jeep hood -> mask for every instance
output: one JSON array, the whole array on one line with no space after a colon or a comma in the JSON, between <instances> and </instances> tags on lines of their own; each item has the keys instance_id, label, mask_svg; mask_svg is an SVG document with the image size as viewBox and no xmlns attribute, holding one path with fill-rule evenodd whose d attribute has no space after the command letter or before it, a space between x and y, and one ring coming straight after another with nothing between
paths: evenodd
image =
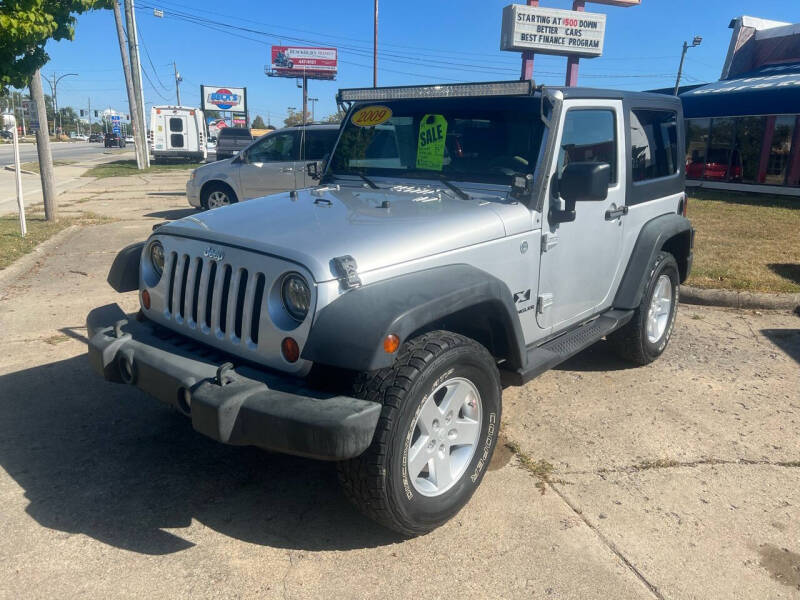
<instances>
[{"instance_id":1,"label":"jeep hood","mask_svg":"<svg viewBox=\"0 0 800 600\"><path fill-rule=\"evenodd\" d=\"M456 199L450 193L430 188L396 186L390 189L373 190L359 187L324 188L272 195L197 214L162 226L156 233L178 235L225 245L233 245L290 259L307 267L318 283L339 277L332 269L332 258L350 254L356 261L360 273L503 237L507 233L498 211L498 193L491 196L476 194L469 200Z\"/></svg>"}]
</instances>

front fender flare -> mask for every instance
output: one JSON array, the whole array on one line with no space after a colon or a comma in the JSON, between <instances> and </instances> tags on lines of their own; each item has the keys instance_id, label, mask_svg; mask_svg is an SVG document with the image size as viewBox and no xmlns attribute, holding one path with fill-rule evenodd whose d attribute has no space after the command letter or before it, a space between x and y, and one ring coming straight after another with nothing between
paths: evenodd
<instances>
[{"instance_id":1,"label":"front fender flare","mask_svg":"<svg viewBox=\"0 0 800 600\"><path fill-rule=\"evenodd\" d=\"M107 278L108 282L114 290L120 293L133 291L139 289L139 268L142 252L146 242L138 242L122 249L115 258Z\"/></svg>"},{"instance_id":2,"label":"front fender flare","mask_svg":"<svg viewBox=\"0 0 800 600\"><path fill-rule=\"evenodd\" d=\"M383 340L389 334L396 334L402 343L418 330L459 311L480 305L491 312L492 316L501 323L507 340L509 365L518 368L522 366L525 355L524 339L512 295L505 283L486 272L465 264L456 264L433 268L391 278L348 291L321 310L316 317L302 352L302 358L321 364L358 371L370 371L390 366L394 361L396 354L387 354L383 349Z\"/></svg>"}]
</instances>

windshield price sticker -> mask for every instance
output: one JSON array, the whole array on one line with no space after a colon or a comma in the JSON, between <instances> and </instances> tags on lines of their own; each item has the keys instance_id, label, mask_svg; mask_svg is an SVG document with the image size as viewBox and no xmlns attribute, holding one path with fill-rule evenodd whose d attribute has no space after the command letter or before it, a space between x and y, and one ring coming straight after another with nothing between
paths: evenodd
<instances>
[{"instance_id":1,"label":"windshield price sticker","mask_svg":"<svg viewBox=\"0 0 800 600\"><path fill-rule=\"evenodd\" d=\"M441 115L438 114L434 115L425 115L422 119L419 130L416 167L422 169L441 171L443 166L443 162L445 149L445 143L447 132L447 120Z\"/></svg>"},{"instance_id":2,"label":"windshield price sticker","mask_svg":"<svg viewBox=\"0 0 800 600\"><path fill-rule=\"evenodd\" d=\"M385 122L392 117L392 112L390 108L380 105L372 105L362 108L355 112L351 118L351 122L358 127L371 127Z\"/></svg>"}]
</instances>

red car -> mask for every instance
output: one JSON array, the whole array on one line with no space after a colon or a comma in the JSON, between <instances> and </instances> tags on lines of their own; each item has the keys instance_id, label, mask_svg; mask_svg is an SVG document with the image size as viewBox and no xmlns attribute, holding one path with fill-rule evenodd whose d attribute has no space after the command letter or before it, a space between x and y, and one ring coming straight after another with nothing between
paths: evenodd
<instances>
[{"instance_id":1,"label":"red car","mask_svg":"<svg viewBox=\"0 0 800 600\"><path fill-rule=\"evenodd\" d=\"M733 151L722 149L710 149L705 162L700 159L699 155L694 155L691 161L687 161L686 168L686 179L705 179L719 181L741 180L743 173L738 151Z\"/></svg>"}]
</instances>

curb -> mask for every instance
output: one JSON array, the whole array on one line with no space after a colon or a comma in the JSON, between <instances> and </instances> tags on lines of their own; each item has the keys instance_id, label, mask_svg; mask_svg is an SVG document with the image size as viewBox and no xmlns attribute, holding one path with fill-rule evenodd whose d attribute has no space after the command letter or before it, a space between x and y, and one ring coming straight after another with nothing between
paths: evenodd
<instances>
[{"instance_id":1,"label":"curb","mask_svg":"<svg viewBox=\"0 0 800 600\"><path fill-rule=\"evenodd\" d=\"M785 310L797 310L800 306L800 294L751 292L739 292L730 290L706 289L682 285L680 289L680 302L688 304L746 309Z\"/></svg>"},{"instance_id":2,"label":"curb","mask_svg":"<svg viewBox=\"0 0 800 600\"><path fill-rule=\"evenodd\" d=\"M14 164L9 164L11 165L5 165L3 169L14 172L16 171L16 169ZM23 169L20 169L20 172L24 174L34 175L38 175L38 173L31 171Z\"/></svg>"}]
</instances>

